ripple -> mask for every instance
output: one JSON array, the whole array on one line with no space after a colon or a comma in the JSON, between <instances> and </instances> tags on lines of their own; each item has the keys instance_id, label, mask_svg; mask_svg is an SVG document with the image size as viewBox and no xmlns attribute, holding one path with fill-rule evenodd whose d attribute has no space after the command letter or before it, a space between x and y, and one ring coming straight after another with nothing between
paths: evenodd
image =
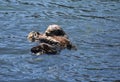
<instances>
[{"instance_id":1,"label":"ripple","mask_svg":"<svg viewBox=\"0 0 120 82\"><path fill-rule=\"evenodd\" d=\"M61 4L50 2L51 5L58 5L56 6L66 8L73 9L76 7L65 5L66 4Z\"/></svg>"},{"instance_id":2,"label":"ripple","mask_svg":"<svg viewBox=\"0 0 120 82\"><path fill-rule=\"evenodd\" d=\"M20 81L25 81L25 82L29 81L34 82L32 81L39 82L37 81L46 82L88 82L92 81L99 82L104 82L119 81L119 74L120 66L119 57L120 39L119 34L120 30L119 28L120 26L119 21L120 17L119 12L119 0L101 0L97 1L93 0L67 0L65 1L49 0L1 0L0 11L0 66L0 81L4 82L15 81L22 82ZM77 45L78 51L72 51L64 50L58 55L49 55L33 56L30 51L31 47L37 45L36 43L29 43L26 38L28 33L33 30L38 31L44 31L48 25L53 24L59 24L63 28L70 37L71 41Z\"/></svg>"},{"instance_id":3,"label":"ripple","mask_svg":"<svg viewBox=\"0 0 120 82\"><path fill-rule=\"evenodd\" d=\"M85 17L89 17L93 19L99 18L97 19L103 19L111 21L118 21L117 18L120 18L119 16L97 16L85 15L81 15L79 16Z\"/></svg>"}]
</instances>

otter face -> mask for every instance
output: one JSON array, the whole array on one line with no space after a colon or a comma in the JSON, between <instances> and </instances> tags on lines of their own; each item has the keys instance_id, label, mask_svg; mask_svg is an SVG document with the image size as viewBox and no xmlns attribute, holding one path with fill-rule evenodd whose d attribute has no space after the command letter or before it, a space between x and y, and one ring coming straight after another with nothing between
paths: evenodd
<instances>
[{"instance_id":1,"label":"otter face","mask_svg":"<svg viewBox=\"0 0 120 82\"><path fill-rule=\"evenodd\" d=\"M35 42L38 37L39 37L40 33L39 32L35 32L33 31L29 33L27 37L27 39L31 42Z\"/></svg>"},{"instance_id":2,"label":"otter face","mask_svg":"<svg viewBox=\"0 0 120 82\"><path fill-rule=\"evenodd\" d=\"M45 32L46 36L62 36L66 35L66 34L59 25L52 24L54 25L49 25Z\"/></svg>"}]
</instances>

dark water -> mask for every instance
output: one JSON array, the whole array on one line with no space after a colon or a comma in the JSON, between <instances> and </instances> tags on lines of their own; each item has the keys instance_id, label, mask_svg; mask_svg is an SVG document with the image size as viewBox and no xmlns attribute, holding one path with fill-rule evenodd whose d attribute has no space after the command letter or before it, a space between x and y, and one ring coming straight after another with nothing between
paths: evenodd
<instances>
[{"instance_id":1,"label":"dark water","mask_svg":"<svg viewBox=\"0 0 120 82\"><path fill-rule=\"evenodd\" d=\"M0 0L0 82L112 82L120 79L120 0ZM31 31L43 31L51 24L57 24L61 26L65 30L69 36L72 42L77 45L78 51L72 51L64 50L58 55L49 55L33 56L30 52L30 48L36 45L36 44L28 42L26 38L27 34Z\"/></svg>"}]
</instances>

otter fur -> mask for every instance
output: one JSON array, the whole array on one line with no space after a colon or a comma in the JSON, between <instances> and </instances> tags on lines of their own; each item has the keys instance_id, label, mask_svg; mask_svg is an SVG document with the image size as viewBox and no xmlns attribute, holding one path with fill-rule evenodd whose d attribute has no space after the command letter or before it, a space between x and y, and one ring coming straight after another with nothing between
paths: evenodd
<instances>
[{"instance_id":1,"label":"otter fur","mask_svg":"<svg viewBox=\"0 0 120 82\"><path fill-rule=\"evenodd\" d=\"M48 36L62 36L67 38L68 37L65 32L59 25L53 24L54 25L49 25L45 32L45 35Z\"/></svg>"},{"instance_id":2,"label":"otter fur","mask_svg":"<svg viewBox=\"0 0 120 82\"><path fill-rule=\"evenodd\" d=\"M41 43L41 44L32 48L31 47L31 52L35 54L57 54L58 52L58 51L55 46L50 45L45 43Z\"/></svg>"},{"instance_id":3,"label":"otter fur","mask_svg":"<svg viewBox=\"0 0 120 82\"><path fill-rule=\"evenodd\" d=\"M61 51L61 50L66 48L70 50L72 49L76 49L76 47L71 43L66 34L62 29L63 28L59 28L61 27L57 25L52 25L48 26L48 27L44 34L37 32L33 31L29 33L27 39L31 42L37 42L41 43L39 45L32 48L31 47L31 52L37 54L35 53L46 54L55 54Z\"/></svg>"}]
</instances>

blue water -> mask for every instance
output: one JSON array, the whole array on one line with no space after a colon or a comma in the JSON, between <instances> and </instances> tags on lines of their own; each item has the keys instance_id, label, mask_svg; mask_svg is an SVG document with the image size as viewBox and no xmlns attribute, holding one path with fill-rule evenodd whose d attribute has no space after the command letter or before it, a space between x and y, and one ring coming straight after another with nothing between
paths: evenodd
<instances>
[{"instance_id":1,"label":"blue water","mask_svg":"<svg viewBox=\"0 0 120 82\"><path fill-rule=\"evenodd\" d=\"M59 0L4 0L0 0L0 82L112 82L120 80L120 0ZM71 41L77 46L78 50L76 51L63 50L60 54L56 55L46 55L46 54L38 56L31 54L30 49L38 44L34 43L30 43L26 38L29 32L34 31L44 32L49 24L57 24L61 26L65 31L68 35Z\"/></svg>"}]
</instances>

